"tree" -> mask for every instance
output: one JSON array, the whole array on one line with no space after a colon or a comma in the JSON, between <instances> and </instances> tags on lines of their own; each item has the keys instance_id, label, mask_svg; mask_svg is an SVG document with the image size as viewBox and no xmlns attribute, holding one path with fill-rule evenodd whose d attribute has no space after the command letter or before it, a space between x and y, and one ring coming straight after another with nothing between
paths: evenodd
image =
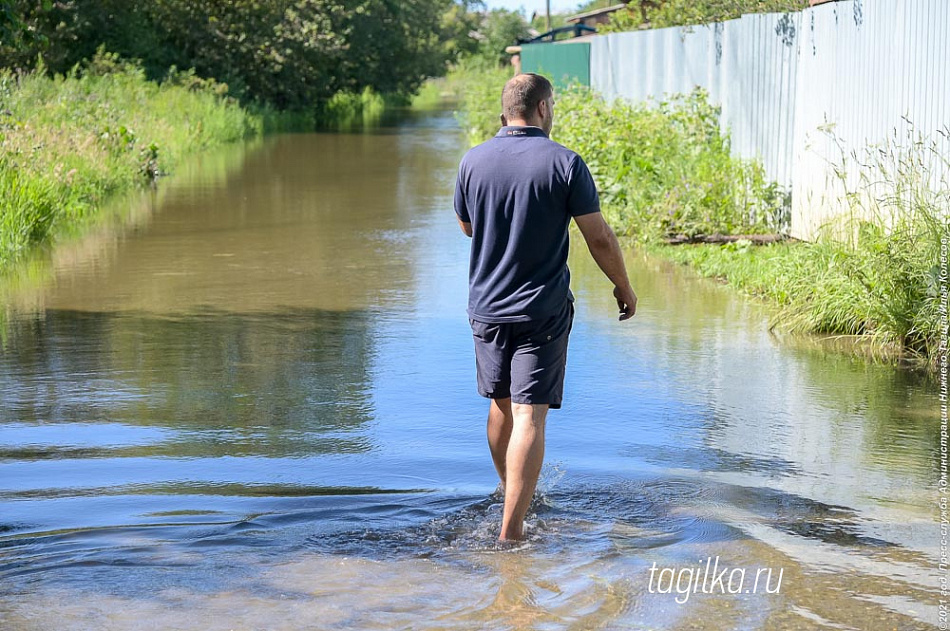
<instances>
[{"instance_id":1,"label":"tree","mask_svg":"<svg viewBox=\"0 0 950 631\"><path fill-rule=\"evenodd\" d=\"M52 0L42 0L38 2L27 2L23 0L0 0L0 61L19 59L32 53L35 61L35 51L47 45L48 41L44 33L38 29L31 19L34 13L47 12L52 9ZM19 65L4 63L3 66L23 67Z\"/></svg>"},{"instance_id":2,"label":"tree","mask_svg":"<svg viewBox=\"0 0 950 631\"><path fill-rule=\"evenodd\" d=\"M484 5L468 0L152 0L143 3L124 0L65 0L38 3L34 0L0 0L0 37L18 44L0 46L0 66L30 69L41 52L50 72L62 73L92 58L100 46L125 58L139 60L151 79L163 79L173 65L228 84L231 93L246 101L258 101L284 108L310 108L341 90L359 92L368 87L379 93L409 95L428 76L442 75L447 61L478 47L470 35L478 15L471 8ZM31 41L13 35L30 32L40 36Z\"/></svg>"},{"instance_id":3,"label":"tree","mask_svg":"<svg viewBox=\"0 0 950 631\"><path fill-rule=\"evenodd\" d=\"M518 12L501 9L495 9L484 14L479 29L481 40L479 51L481 55L498 63L507 63L508 55L504 52L506 47L516 44L518 40L529 37L529 27L523 15Z\"/></svg>"},{"instance_id":4,"label":"tree","mask_svg":"<svg viewBox=\"0 0 950 631\"><path fill-rule=\"evenodd\" d=\"M478 53L481 40L475 36L481 24L482 18L478 11L484 9L484 3L479 0L460 0L455 2L449 2L447 7L442 14L440 24L440 38L442 42L444 59L448 64Z\"/></svg>"},{"instance_id":5,"label":"tree","mask_svg":"<svg viewBox=\"0 0 950 631\"><path fill-rule=\"evenodd\" d=\"M782 12L799 11L807 7L807 0L666 0L659 2L655 0L634 0L626 8L612 14L609 24L600 30L607 32L614 32L638 29L645 21L652 28L662 28L675 26L707 24L737 18L746 13Z\"/></svg>"}]
</instances>

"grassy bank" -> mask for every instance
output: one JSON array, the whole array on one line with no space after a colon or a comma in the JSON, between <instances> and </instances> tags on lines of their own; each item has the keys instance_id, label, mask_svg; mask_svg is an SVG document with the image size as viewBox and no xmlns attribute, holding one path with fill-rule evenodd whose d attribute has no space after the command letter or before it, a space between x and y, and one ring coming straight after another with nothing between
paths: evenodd
<instances>
[{"instance_id":1,"label":"grassy bank","mask_svg":"<svg viewBox=\"0 0 950 631\"><path fill-rule=\"evenodd\" d=\"M776 307L773 325L789 332L853 337L860 342L853 347L892 360L908 360L936 371L941 328L939 267L941 238L948 238L947 213L950 206L950 185L928 179L925 164L948 166L947 159L921 141L868 148L863 160L851 160L861 171L858 177L842 177L855 184L842 187L849 222L830 226L827 234L814 243L785 242L761 247L742 241L725 245L666 246L663 238L675 235L777 233L788 228L788 197L767 179L760 164L731 157L729 138L719 132L719 110L709 105L702 91L658 103L608 103L589 91L574 89L558 92L553 139L581 153L591 168L601 193L604 213L617 232L629 236L656 254L690 266L703 275L718 278L744 292L765 299ZM461 94L459 118L473 143L485 139L497 130L500 88L508 74L493 69L459 68L450 80L466 87Z\"/></svg>"},{"instance_id":2,"label":"grassy bank","mask_svg":"<svg viewBox=\"0 0 950 631\"><path fill-rule=\"evenodd\" d=\"M212 80L201 79L192 72L172 72L162 84L146 80L142 68L102 52L89 63L66 76L48 77L42 67L24 76L0 70L0 272L6 271L35 247L53 242L58 235L82 225L109 195L155 182L160 176L172 173L184 158L222 144L272 132L310 130L317 128L349 129L376 123L388 105L384 98L367 89L358 94L341 93L307 111L278 111L266 106L242 106L227 95L227 87Z\"/></svg>"},{"instance_id":3,"label":"grassy bank","mask_svg":"<svg viewBox=\"0 0 950 631\"><path fill-rule=\"evenodd\" d=\"M826 233L813 242L789 242L753 248L748 242L719 245L653 246L658 254L690 266L704 276L718 278L746 293L767 299L777 307L772 323L792 332L853 337L855 349L879 357L922 366L936 374L941 330L947 323L941 316L941 257L941 247L950 243L950 186L945 178L934 181L928 177L927 164L949 172L947 160L932 143L921 142L888 143L865 150L856 186L845 192L849 217L828 225Z\"/></svg>"},{"instance_id":4,"label":"grassy bank","mask_svg":"<svg viewBox=\"0 0 950 631\"><path fill-rule=\"evenodd\" d=\"M49 243L58 234L84 221L109 194L154 182L161 175L172 171L186 155L263 132L267 112L250 113L222 94L220 86L185 73L161 85L145 80L142 70L102 54L88 68L65 77L48 78L39 72L20 76L0 71L0 270L4 270L37 245Z\"/></svg>"}]
</instances>

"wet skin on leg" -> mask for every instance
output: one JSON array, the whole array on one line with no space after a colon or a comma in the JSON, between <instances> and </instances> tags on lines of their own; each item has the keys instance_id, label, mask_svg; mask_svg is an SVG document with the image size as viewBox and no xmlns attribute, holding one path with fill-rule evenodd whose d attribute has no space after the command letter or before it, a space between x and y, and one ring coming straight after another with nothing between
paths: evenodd
<instances>
[{"instance_id":1,"label":"wet skin on leg","mask_svg":"<svg viewBox=\"0 0 950 631\"><path fill-rule=\"evenodd\" d=\"M510 397L501 399L491 399L487 425L487 433L489 445L493 461L501 482L502 492L505 488L506 474L506 455L513 427L513 421Z\"/></svg>"},{"instance_id":2,"label":"wet skin on leg","mask_svg":"<svg viewBox=\"0 0 950 631\"><path fill-rule=\"evenodd\" d=\"M545 404L536 405L511 403L512 428L505 459L505 497L503 519L500 540L520 540L524 538L524 519L534 493L543 463L544 453L545 421L549 406Z\"/></svg>"}]
</instances>

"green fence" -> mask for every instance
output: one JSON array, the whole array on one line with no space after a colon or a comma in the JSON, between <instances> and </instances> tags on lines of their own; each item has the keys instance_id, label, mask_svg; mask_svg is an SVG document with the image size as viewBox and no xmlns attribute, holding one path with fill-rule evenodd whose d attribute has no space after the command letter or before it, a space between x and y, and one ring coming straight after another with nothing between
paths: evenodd
<instances>
[{"instance_id":1,"label":"green fence","mask_svg":"<svg viewBox=\"0 0 950 631\"><path fill-rule=\"evenodd\" d=\"M556 86L565 87L572 82L576 82L586 86L590 86L590 44L586 42L576 43L547 43L523 45L521 53L521 72L534 72L549 77Z\"/></svg>"}]
</instances>

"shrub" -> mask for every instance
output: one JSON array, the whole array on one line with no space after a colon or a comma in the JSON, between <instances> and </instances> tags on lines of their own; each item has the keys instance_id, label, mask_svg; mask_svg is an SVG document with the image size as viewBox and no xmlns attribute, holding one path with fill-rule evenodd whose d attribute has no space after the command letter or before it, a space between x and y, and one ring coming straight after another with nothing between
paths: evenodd
<instances>
[{"instance_id":1,"label":"shrub","mask_svg":"<svg viewBox=\"0 0 950 631\"><path fill-rule=\"evenodd\" d=\"M898 356L936 372L941 334L946 334L946 323L941 312L941 239L950 240L950 182L946 179L950 164L935 143L911 136L902 141L895 137L849 156L859 172L836 171L843 185L846 213L827 225L826 229L814 243L777 244L760 248L707 246L666 248L661 254L695 267L703 275L720 277L744 291L769 299L780 305L772 324L792 332L855 336L876 355Z\"/></svg>"},{"instance_id":2,"label":"shrub","mask_svg":"<svg viewBox=\"0 0 950 631\"><path fill-rule=\"evenodd\" d=\"M57 230L82 220L110 193L139 184L146 184L175 167L185 155L208 147L261 133L262 121L222 95L216 84L205 82L185 86L171 81L163 86L146 80L143 69L102 51L84 68L75 67L67 76L46 77L41 66L36 73L20 75L0 70L0 269L20 258L31 246L50 241Z\"/></svg>"},{"instance_id":3,"label":"shrub","mask_svg":"<svg viewBox=\"0 0 950 631\"><path fill-rule=\"evenodd\" d=\"M719 110L708 103L706 94L702 89L658 103L631 104L620 100L609 103L587 90L575 88L557 95L553 138L576 151L587 161L598 184L606 214L620 232L650 239L676 234L695 236L701 234L775 231L780 228L785 216L785 199L778 187L768 180L760 164L730 156L729 138L720 133Z\"/></svg>"}]
</instances>

